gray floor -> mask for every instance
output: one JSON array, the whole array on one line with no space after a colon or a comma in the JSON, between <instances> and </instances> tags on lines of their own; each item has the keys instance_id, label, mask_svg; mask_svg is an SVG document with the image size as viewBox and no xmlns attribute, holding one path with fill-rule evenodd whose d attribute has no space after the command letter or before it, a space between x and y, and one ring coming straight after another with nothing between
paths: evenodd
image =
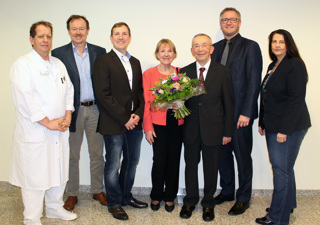
<instances>
[{"instance_id":1,"label":"gray floor","mask_svg":"<svg viewBox=\"0 0 320 225\"><path fill-rule=\"evenodd\" d=\"M107 207L101 205L92 199L92 195L87 192L82 192L79 197L79 201L74 211L78 216L77 220L68 222L52 219L48 219L44 216L41 221L45 225L85 225L106 224L111 225L115 224L146 225L150 224L159 225L169 225L184 224L188 225L195 224L221 224L225 225L234 224L241 224L246 225L251 224L255 224L255 218L264 216L266 207L270 206L271 197L256 194L252 197L251 206L243 215L235 216L228 216L227 214L234 202L229 202L215 207L215 217L214 221L209 223L202 220L202 209L198 204L191 218L186 220L180 218L179 213L182 206L182 197L179 197L176 202L176 207L174 211L170 213L166 212L162 204L158 212L153 212L150 208L144 209L135 209L129 206L124 207L129 217L129 221L121 221L115 220L107 210ZM0 185L0 225L11 225L22 224L23 218L23 207L19 188L14 188L9 185ZM319 191L298 196L298 207L291 216L290 224L297 225L320 225L320 200ZM149 203L150 200L148 195L135 195L135 197Z\"/></svg>"}]
</instances>

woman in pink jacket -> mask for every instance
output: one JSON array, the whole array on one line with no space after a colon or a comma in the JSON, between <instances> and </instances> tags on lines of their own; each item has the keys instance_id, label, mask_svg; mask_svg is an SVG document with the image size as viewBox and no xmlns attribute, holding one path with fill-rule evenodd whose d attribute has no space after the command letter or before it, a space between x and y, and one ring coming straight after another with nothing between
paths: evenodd
<instances>
[{"instance_id":1,"label":"woman in pink jacket","mask_svg":"<svg viewBox=\"0 0 320 225\"><path fill-rule=\"evenodd\" d=\"M166 79L168 75L177 74L179 69L171 65L172 61L176 58L176 49L173 43L167 39L163 39L158 42L155 52L155 55L160 64L145 71L143 75L143 84L145 103L145 107L143 120L143 124L146 140L153 145L153 156L152 179L152 190L150 195L151 199L151 208L155 211L159 209L161 200L165 202L165 208L167 212L172 212L174 209L174 201L177 195L179 183L179 171L180 157L182 142L182 129L183 119L175 119L173 109L167 108L167 110L159 110L155 111L151 109L150 105L155 97L150 89L155 86L156 83L162 79Z\"/></svg>"}]
</instances>

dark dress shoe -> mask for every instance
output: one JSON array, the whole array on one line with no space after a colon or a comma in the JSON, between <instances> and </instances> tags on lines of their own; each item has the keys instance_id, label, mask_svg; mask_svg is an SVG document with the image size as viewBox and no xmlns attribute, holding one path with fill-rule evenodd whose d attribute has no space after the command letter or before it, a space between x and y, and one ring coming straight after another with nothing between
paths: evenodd
<instances>
[{"instance_id":1,"label":"dark dress shoe","mask_svg":"<svg viewBox=\"0 0 320 225\"><path fill-rule=\"evenodd\" d=\"M78 201L78 200L77 196L69 196L65 202L64 206L63 206L65 209L71 211L69 210L73 210L75 205Z\"/></svg>"},{"instance_id":2,"label":"dark dress shoe","mask_svg":"<svg viewBox=\"0 0 320 225\"><path fill-rule=\"evenodd\" d=\"M193 206L189 206L183 205L183 206L180 212L180 217L184 219L187 219L191 217L192 213L192 211L196 208Z\"/></svg>"},{"instance_id":3,"label":"dark dress shoe","mask_svg":"<svg viewBox=\"0 0 320 225\"><path fill-rule=\"evenodd\" d=\"M100 202L101 205L107 205L106 194L103 192L101 192L97 194L93 194L93 199L94 199Z\"/></svg>"},{"instance_id":4,"label":"dark dress shoe","mask_svg":"<svg viewBox=\"0 0 320 225\"><path fill-rule=\"evenodd\" d=\"M128 216L121 206L118 206L114 207L108 208L108 210L112 215L115 219L122 220L128 220L129 217Z\"/></svg>"},{"instance_id":5,"label":"dark dress shoe","mask_svg":"<svg viewBox=\"0 0 320 225\"><path fill-rule=\"evenodd\" d=\"M121 204L124 206L129 205L135 208L147 208L148 206L148 204L144 202L138 200L134 198L133 199L126 203Z\"/></svg>"},{"instance_id":6,"label":"dark dress shoe","mask_svg":"<svg viewBox=\"0 0 320 225\"><path fill-rule=\"evenodd\" d=\"M220 194L214 198L216 206L217 205L219 205L227 201L233 201L235 199L233 195L227 195L225 196L221 194Z\"/></svg>"},{"instance_id":7,"label":"dark dress shoe","mask_svg":"<svg viewBox=\"0 0 320 225\"><path fill-rule=\"evenodd\" d=\"M249 207L249 201L248 203L244 203L237 201L236 202L233 207L232 207L228 213L228 215L239 215L244 213Z\"/></svg>"},{"instance_id":8,"label":"dark dress shoe","mask_svg":"<svg viewBox=\"0 0 320 225\"><path fill-rule=\"evenodd\" d=\"M160 206L160 202L156 203L158 204L153 204L152 202L151 202L150 206L151 204L151 208L154 212L155 211L159 210Z\"/></svg>"},{"instance_id":9,"label":"dark dress shoe","mask_svg":"<svg viewBox=\"0 0 320 225\"><path fill-rule=\"evenodd\" d=\"M271 225L275 224L275 223L269 220L265 217L261 217L263 218L258 218L256 219L256 223L260 224Z\"/></svg>"},{"instance_id":10,"label":"dark dress shoe","mask_svg":"<svg viewBox=\"0 0 320 225\"><path fill-rule=\"evenodd\" d=\"M168 212L172 212L174 210L175 206L174 204L170 205L165 204L165 210Z\"/></svg>"},{"instance_id":11,"label":"dark dress shoe","mask_svg":"<svg viewBox=\"0 0 320 225\"><path fill-rule=\"evenodd\" d=\"M270 212L271 210L271 208L266 208L266 212ZM295 212L294 211L294 209L291 209L291 213Z\"/></svg>"},{"instance_id":12,"label":"dark dress shoe","mask_svg":"<svg viewBox=\"0 0 320 225\"><path fill-rule=\"evenodd\" d=\"M204 221L210 221L214 220L215 216L214 213L214 209L212 208L205 208L204 206L203 210L203 214L202 217Z\"/></svg>"}]
</instances>

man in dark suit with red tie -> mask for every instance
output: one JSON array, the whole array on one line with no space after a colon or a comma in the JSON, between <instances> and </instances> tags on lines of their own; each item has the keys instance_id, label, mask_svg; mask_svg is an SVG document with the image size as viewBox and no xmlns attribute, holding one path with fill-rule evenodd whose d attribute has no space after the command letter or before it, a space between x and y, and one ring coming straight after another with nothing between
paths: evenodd
<instances>
[{"instance_id":1,"label":"man in dark suit with red tie","mask_svg":"<svg viewBox=\"0 0 320 225\"><path fill-rule=\"evenodd\" d=\"M147 204L132 197L131 191L134 181L136 169L139 160L141 143L143 135L142 130L141 121L143 117L144 107L141 66L139 60L129 54L127 50L131 40L131 35L129 26L125 23L116 23L112 28L110 39L113 45L113 49L108 53L98 58L95 63L94 69L93 82L97 98L100 104L100 114L98 124L98 132L102 134L105 142L106 156L105 168L104 173L108 207L109 212L117 219L122 220L127 220L128 216L121 206L129 205L136 208L147 208ZM121 154L122 156L122 161L120 164Z\"/></svg>"},{"instance_id":2,"label":"man in dark suit with red tie","mask_svg":"<svg viewBox=\"0 0 320 225\"><path fill-rule=\"evenodd\" d=\"M241 22L241 15L235 8L225 8L220 15L220 27L224 35L225 39L218 42L213 45L215 49L212 55L212 60L221 63L231 69L234 95L234 107L235 111L234 118L234 130L232 140L228 145L222 147L219 171L220 177L220 185L222 189L221 193L215 198L216 204L220 204L226 201L233 201L235 192L235 174L233 152L237 161L239 186L236 195L236 202L229 212L228 215L238 215L243 213L248 209L252 191L252 174L253 174L251 153L252 151L252 129L253 121L258 115L257 99L259 94L259 90L261 81L262 61L261 51L258 44L251 40L242 37L239 33Z\"/></svg>"},{"instance_id":3,"label":"man in dark suit with red tie","mask_svg":"<svg viewBox=\"0 0 320 225\"><path fill-rule=\"evenodd\" d=\"M200 161L200 156L202 152L204 180L204 196L201 202L203 209L203 221L212 221L214 218L214 207L215 205L213 196L216 190L218 169L220 156L220 151L221 145L225 145L231 141L233 129L233 106L232 97L233 99L231 74L230 70L226 67L211 60L211 55L214 49L210 36L203 34L198 34L193 38L191 52L197 61L181 69L181 73L186 73L191 79L200 78L204 80L204 86L207 93L203 95L193 97L185 102L186 107L191 110L191 114L185 118L183 132L184 150L184 154L186 166L185 171L186 193L183 206L180 213L180 217L185 219L190 218L195 207L199 200L198 173L198 165Z\"/></svg>"}]
</instances>

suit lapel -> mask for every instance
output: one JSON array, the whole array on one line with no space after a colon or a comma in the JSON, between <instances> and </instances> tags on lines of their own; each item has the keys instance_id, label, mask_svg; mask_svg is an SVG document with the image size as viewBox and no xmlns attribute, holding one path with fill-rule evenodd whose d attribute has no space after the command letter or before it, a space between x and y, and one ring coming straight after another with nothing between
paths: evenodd
<instances>
[{"instance_id":1,"label":"suit lapel","mask_svg":"<svg viewBox=\"0 0 320 225\"><path fill-rule=\"evenodd\" d=\"M136 84L136 83L139 78L137 76L139 68L138 67L132 60L132 56L130 59L130 62L132 70L132 91L135 87L139 87Z\"/></svg>"},{"instance_id":2,"label":"suit lapel","mask_svg":"<svg viewBox=\"0 0 320 225\"><path fill-rule=\"evenodd\" d=\"M214 66L214 62L212 59L208 70L206 76L204 84L205 86L209 84L213 81L215 74L215 70L216 70Z\"/></svg>"},{"instance_id":3,"label":"suit lapel","mask_svg":"<svg viewBox=\"0 0 320 225\"><path fill-rule=\"evenodd\" d=\"M269 86L267 85L274 81L274 79L278 77L282 72L283 69L286 68L286 65L285 65L287 61L287 60L286 56L280 63L274 72L269 79L268 84L267 82L266 86ZM273 66L271 69L272 71Z\"/></svg>"},{"instance_id":4,"label":"suit lapel","mask_svg":"<svg viewBox=\"0 0 320 225\"><path fill-rule=\"evenodd\" d=\"M129 89L131 89L130 86L127 73L126 72L124 67L117 54L116 54L112 49L110 53L112 58L114 62L114 63L118 69L119 73L118 75L119 77L120 78L126 83ZM131 66L133 67L132 64ZM133 71L133 68L132 69Z\"/></svg>"},{"instance_id":5,"label":"suit lapel","mask_svg":"<svg viewBox=\"0 0 320 225\"><path fill-rule=\"evenodd\" d=\"M97 54L95 50L95 48L94 48L88 43L87 43L89 55L90 67L91 75L93 72L94 63L95 61L93 60L97 58Z\"/></svg>"},{"instance_id":6,"label":"suit lapel","mask_svg":"<svg viewBox=\"0 0 320 225\"><path fill-rule=\"evenodd\" d=\"M66 51L65 56L72 69L77 76L79 80L79 74L75 59L74 57L73 48L72 44L70 43L67 47Z\"/></svg>"}]
</instances>

